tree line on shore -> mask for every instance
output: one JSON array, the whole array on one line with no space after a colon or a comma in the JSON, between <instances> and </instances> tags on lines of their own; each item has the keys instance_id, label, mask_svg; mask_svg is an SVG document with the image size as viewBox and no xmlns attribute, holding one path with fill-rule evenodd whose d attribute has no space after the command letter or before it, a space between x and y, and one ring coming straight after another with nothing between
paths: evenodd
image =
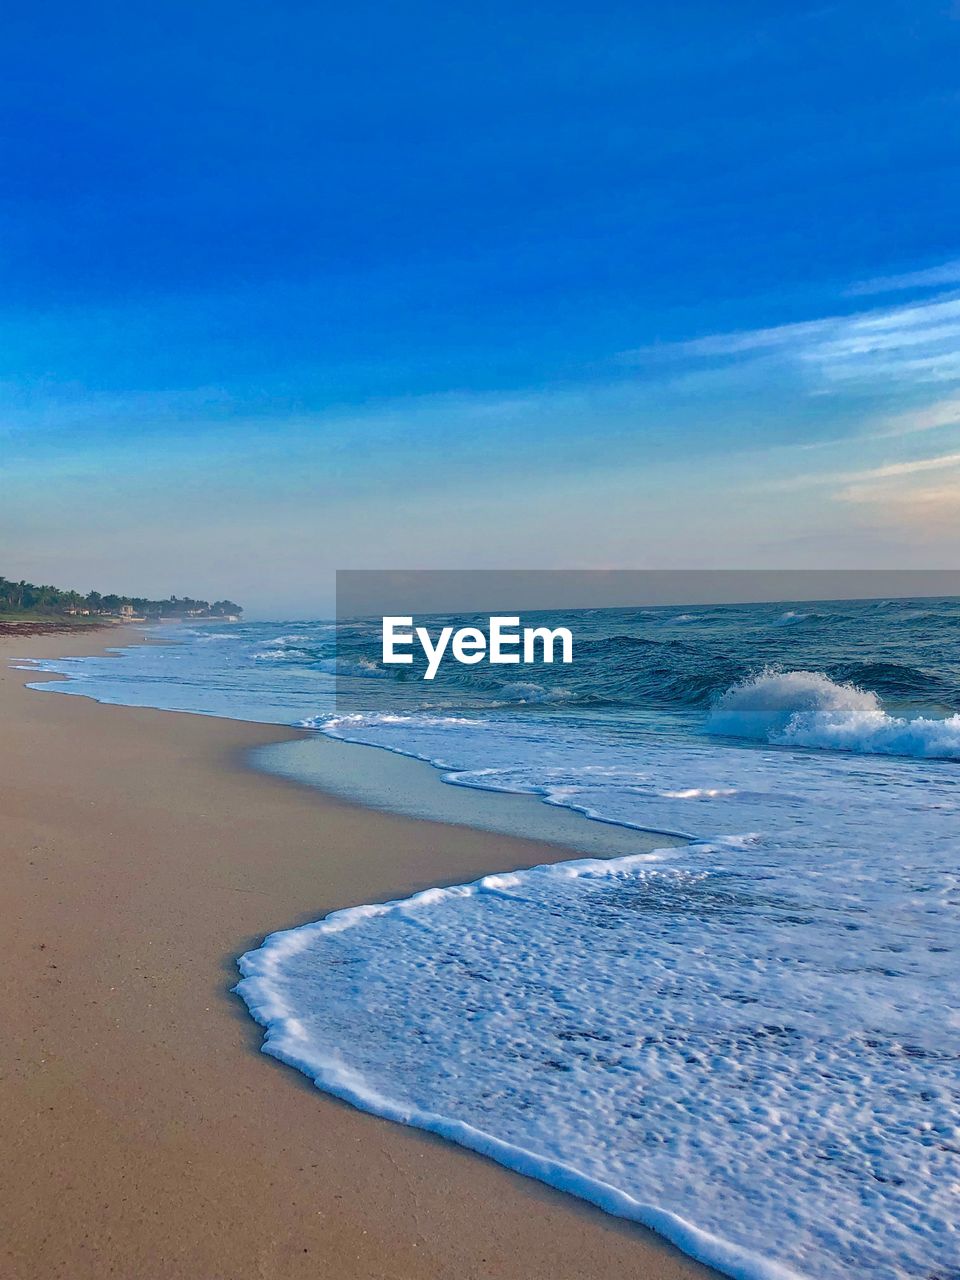
<instances>
[{"instance_id":1,"label":"tree line on shore","mask_svg":"<svg viewBox=\"0 0 960 1280\"><path fill-rule=\"evenodd\" d=\"M242 613L242 606L227 599L212 602L174 595L162 600L91 591L85 594L48 585L37 585L24 580L14 581L0 575L0 613L11 613L82 616L118 616L130 611L139 616L156 619L190 616L195 617L218 617L237 616Z\"/></svg>"}]
</instances>

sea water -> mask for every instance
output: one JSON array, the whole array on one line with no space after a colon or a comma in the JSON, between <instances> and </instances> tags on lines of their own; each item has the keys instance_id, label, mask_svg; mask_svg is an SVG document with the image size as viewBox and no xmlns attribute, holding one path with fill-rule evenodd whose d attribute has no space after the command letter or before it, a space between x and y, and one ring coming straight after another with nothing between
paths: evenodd
<instances>
[{"instance_id":1,"label":"sea water","mask_svg":"<svg viewBox=\"0 0 960 1280\"><path fill-rule=\"evenodd\" d=\"M620 857L565 862L336 913L318 923L276 934L242 958L239 991L266 1029L265 1048L360 1107L436 1132L658 1230L692 1254L736 1276L957 1280L960 1259L956 1225L960 1189L960 602L922 600L554 614L576 634L575 663L518 679L473 668L443 672L432 687L383 669L375 659L375 624L245 624L227 629L180 628L169 644L134 647L104 658L37 663L70 679L45 687L120 702L289 723L431 761L458 785L529 794L611 824L681 834L688 844Z\"/></svg>"}]
</instances>

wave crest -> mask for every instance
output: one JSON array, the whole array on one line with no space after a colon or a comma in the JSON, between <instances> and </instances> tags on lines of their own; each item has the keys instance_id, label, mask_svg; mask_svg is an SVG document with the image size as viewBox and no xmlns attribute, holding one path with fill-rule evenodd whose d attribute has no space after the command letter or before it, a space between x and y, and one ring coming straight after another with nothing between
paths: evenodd
<instances>
[{"instance_id":1,"label":"wave crest","mask_svg":"<svg viewBox=\"0 0 960 1280\"><path fill-rule=\"evenodd\" d=\"M928 758L960 759L960 713L946 719L893 717L885 711L877 694L851 683L837 683L823 673L806 670L783 672L769 669L728 689L715 704L706 724L710 732L782 745Z\"/></svg>"}]
</instances>

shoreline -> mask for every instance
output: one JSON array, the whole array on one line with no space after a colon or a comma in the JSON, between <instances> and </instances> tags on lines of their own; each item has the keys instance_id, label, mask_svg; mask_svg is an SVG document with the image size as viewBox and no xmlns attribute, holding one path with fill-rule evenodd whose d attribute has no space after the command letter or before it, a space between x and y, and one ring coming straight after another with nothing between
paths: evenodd
<instances>
[{"instance_id":1,"label":"shoreline","mask_svg":"<svg viewBox=\"0 0 960 1280\"><path fill-rule=\"evenodd\" d=\"M406 896L431 886L578 856L575 849L368 809L251 768L244 759L253 749L299 738L295 729L96 703L87 698L38 696L26 687L46 674L10 668L12 658L87 654L142 638L135 628L0 639L0 764L4 778L0 878L11 924L2 1007L5 1026L3 1105L11 1139L0 1185L7 1223L2 1245L5 1273L20 1280L62 1275L78 1280L107 1273L156 1277L296 1277L329 1273L341 1278L602 1277L626 1274L665 1280L716 1275L652 1233L425 1133L364 1114L316 1089L304 1076L260 1053L261 1031L229 989L237 981L236 959L271 932L320 918L336 908Z\"/></svg>"},{"instance_id":2,"label":"shoreline","mask_svg":"<svg viewBox=\"0 0 960 1280\"><path fill-rule=\"evenodd\" d=\"M355 742L310 729L296 739L253 749L250 766L268 774L314 788L357 807L504 835L533 839L553 850L584 857L617 857L690 844L693 837L677 831L635 827L582 813L576 809L549 803L541 793L498 790L447 780L453 770L388 746Z\"/></svg>"}]
</instances>

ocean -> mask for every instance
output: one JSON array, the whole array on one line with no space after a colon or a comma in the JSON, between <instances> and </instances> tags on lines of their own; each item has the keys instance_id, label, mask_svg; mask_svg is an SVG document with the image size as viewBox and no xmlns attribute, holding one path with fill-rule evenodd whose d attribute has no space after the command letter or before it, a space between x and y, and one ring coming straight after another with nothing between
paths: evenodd
<instances>
[{"instance_id":1,"label":"ocean","mask_svg":"<svg viewBox=\"0 0 960 1280\"><path fill-rule=\"evenodd\" d=\"M923 599L588 611L536 615L535 624L570 625L576 639L573 665L526 669L444 666L434 683L379 664L379 623L306 622L163 627L160 644L135 645L102 657L34 663L69 678L36 688L112 702L303 726L316 731L309 740L272 747L260 765L313 783L332 738L426 760L454 787L531 795L605 829L607 854L435 889L401 902L363 905L275 935L240 959L239 993L265 1029L264 1049L308 1074L320 1087L370 1111L433 1131L656 1230L730 1276L955 1280L960 1276L960 669L960 601ZM674 836L659 848L631 851L632 829Z\"/></svg>"}]
</instances>

